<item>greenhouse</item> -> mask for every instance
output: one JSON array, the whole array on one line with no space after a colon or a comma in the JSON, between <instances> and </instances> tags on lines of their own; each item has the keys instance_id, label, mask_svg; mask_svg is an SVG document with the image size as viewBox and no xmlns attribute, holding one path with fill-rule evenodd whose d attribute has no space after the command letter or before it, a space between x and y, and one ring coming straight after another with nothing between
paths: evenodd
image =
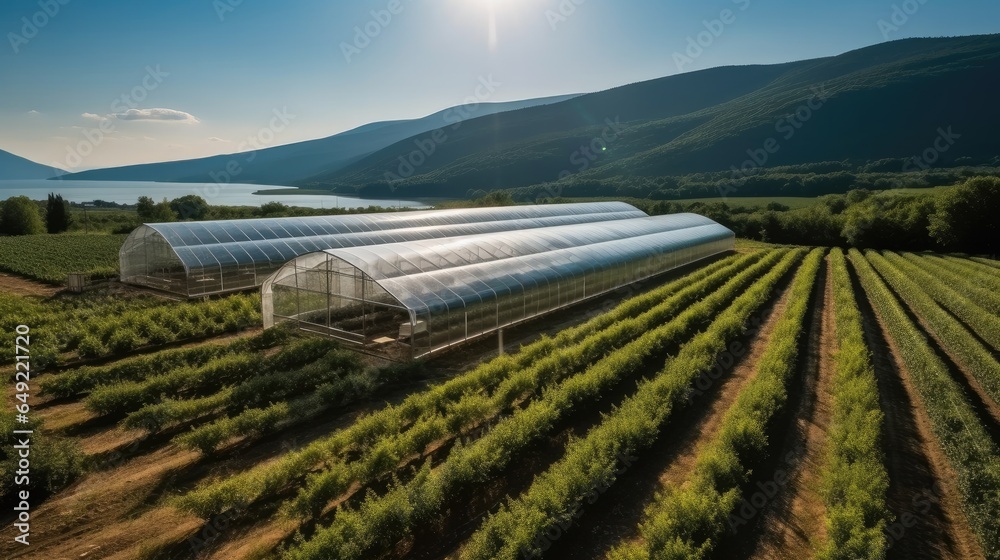
<instances>
[{"instance_id":1,"label":"greenhouse","mask_svg":"<svg viewBox=\"0 0 1000 560\"><path fill-rule=\"evenodd\" d=\"M133 231L126 239L119 253L122 282L156 289L187 297L195 297L255 288L288 261L298 256L322 250L538 228L641 217L647 215L629 204L617 202L605 202L399 212L329 216L145 224Z\"/></svg>"},{"instance_id":2,"label":"greenhouse","mask_svg":"<svg viewBox=\"0 0 1000 560\"><path fill-rule=\"evenodd\" d=\"M668 215L545 227L529 230L333 249L301 255L283 266L262 284L263 310L266 329L280 322L293 322L300 328L337 338L362 351L400 360L427 356L499 330L734 248L734 232L707 218L693 214Z\"/></svg>"}]
</instances>

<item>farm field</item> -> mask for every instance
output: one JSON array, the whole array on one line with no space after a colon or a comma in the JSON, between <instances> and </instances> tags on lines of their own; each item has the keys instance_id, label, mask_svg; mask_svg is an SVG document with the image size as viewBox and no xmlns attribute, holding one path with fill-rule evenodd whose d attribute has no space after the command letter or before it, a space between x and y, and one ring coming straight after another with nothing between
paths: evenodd
<instances>
[{"instance_id":1,"label":"farm field","mask_svg":"<svg viewBox=\"0 0 1000 560\"><path fill-rule=\"evenodd\" d=\"M0 271L13 273L45 283L63 285L70 272L89 273L95 277L104 278L117 276L119 263L118 254L126 235L103 234L65 233L57 235L44 234L12 237L0 237Z\"/></svg>"},{"instance_id":2,"label":"farm field","mask_svg":"<svg viewBox=\"0 0 1000 560\"><path fill-rule=\"evenodd\" d=\"M132 294L88 294L83 297L0 295L4 332L30 323L46 368L31 379L37 477L30 552L4 538L0 553L5 558L363 559L686 558L1000 558L1000 274L995 261L908 253L772 246L744 242L739 251L704 263L511 333L500 357L490 340L419 364L390 364L337 348L337 344L280 328L259 331L260 310L252 293L188 304ZM3 473L13 472L13 456L5 447ZM13 413L4 411L0 425L13 430ZM14 497L2 495L6 513Z\"/></svg>"}]
</instances>

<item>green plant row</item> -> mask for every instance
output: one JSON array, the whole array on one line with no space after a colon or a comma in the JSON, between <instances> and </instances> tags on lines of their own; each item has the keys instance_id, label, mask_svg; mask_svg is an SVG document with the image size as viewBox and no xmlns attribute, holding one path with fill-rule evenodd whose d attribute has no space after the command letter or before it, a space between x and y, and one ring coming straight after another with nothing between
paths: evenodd
<instances>
[{"instance_id":1,"label":"green plant row","mask_svg":"<svg viewBox=\"0 0 1000 560\"><path fill-rule=\"evenodd\" d=\"M52 284L64 284L69 272L85 272L100 278L114 277L118 275L119 250L126 236L122 235L64 233L59 235L50 235L46 234L0 237L0 269Z\"/></svg>"},{"instance_id":2,"label":"green plant row","mask_svg":"<svg viewBox=\"0 0 1000 560\"><path fill-rule=\"evenodd\" d=\"M996 293L986 288L980 283L976 281L974 275L963 274L954 267L939 259L928 256L904 253L904 258L917 266L928 274L933 275L956 291L965 296L975 305L982 309L996 314L1000 313L1000 297Z\"/></svg>"},{"instance_id":3,"label":"green plant row","mask_svg":"<svg viewBox=\"0 0 1000 560\"><path fill-rule=\"evenodd\" d=\"M872 305L893 342L929 417L932 430L956 474L956 480L963 508L988 557L993 559L1000 558L1000 526L996 522L1000 517L1000 451L985 430L962 389L951 377L947 367L935 353L930 342L910 320L901 304L860 252L852 249L850 253L850 260Z\"/></svg>"},{"instance_id":4,"label":"green plant row","mask_svg":"<svg viewBox=\"0 0 1000 560\"><path fill-rule=\"evenodd\" d=\"M534 441L548 433L556 422L580 404L589 402L616 385L624 377L638 373L648 360L662 354L667 347L691 336L691 326L716 315L748 288L735 279L699 303L691 306L672 321L650 330L634 341L601 359L584 372L548 389L542 396L501 421L485 435L467 446L455 446L446 460L432 471L429 461L407 484L396 484L381 496L370 494L357 510L343 509L338 512L331 525L317 529L311 539L299 543L282 556L287 559L357 559L379 557L419 526L434 520L447 500L487 482L505 468ZM776 281L801 260L802 250L789 253L760 282Z\"/></svg>"},{"instance_id":5,"label":"green plant row","mask_svg":"<svg viewBox=\"0 0 1000 560\"><path fill-rule=\"evenodd\" d=\"M202 366L223 355L265 350L287 342L290 333L285 329L269 329L262 333L223 344L205 344L197 347L165 350L150 354L125 359L106 366L84 366L56 375L43 378L40 383L41 394L57 397L68 397L87 392L99 386L128 381L140 381L153 376L166 373L177 368Z\"/></svg>"},{"instance_id":6,"label":"green plant row","mask_svg":"<svg viewBox=\"0 0 1000 560\"><path fill-rule=\"evenodd\" d=\"M93 412L104 415L121 414L138 410L147 405L160 402L165 395L194 394L213 392L238 381L273 372L284 372L296 367L318 360L336 347L334 342L324 339L306 339L297 341L283 348L275 355L265 358L259 353L248 352L221 356L199 367L185 367L138 381L126 381L97 387L85 400L86 407Z\"/></svg>"},{"instance_id":7,"label":"green plant row","mask_svg":"<svg viewBox=\"0 0 1000 560\"><path fill-rule=\"evenodd\" d=\"M576 347L564 348L537 363L535 368L527 368L511 376L489 397L482 394L469 394L437 414L420 419L408 430L390 437L384 437L367 448L362 458L349 464L344 462L327 462L325 470L312 475L287 510L299 516L315 515L331 500L348 489L353 482L369 482L376 476L390 472L408 458L419 455L428 444L439 439L460 434L479 423L509 409L529 392L549 382L554 382L582 369L595 357L614 350L625 341L634 340L643 333L668 320L680 310L697 300L697 295L723 284L730 278L728 271L723 271L701 287L693 286L676 294L651 310L628 320L621 320L611 328L585 339ZM736 275L739 280L730 289L736 291L735 285L746 285L780 257L777 253ZM559 370L551 370L550 363L559 364ZM547 375L558 372L558 378Z\"/></svg>"},{"instance_id":8,"label":"green plant row","mask_svg":"<svg viewBox=\"0 0 1000 560\"><path fill-rule=\"evenodd\" d=\"M833 309L837 348L833 357L834 367L831 389L833 401L826 462L821 472L822 493L826 507L825 518L827 537L817 556L825 560L881 559L885 557L887 546L884 530L891 517L885 500L889 481L884 463L881 443L883 420L874 368L864 335L861 314L857 305L844 253L838 247L829 254L829 270L833 286L833 301L828 303Z\"/></svg>"},{"instance_id":9,"label":"green plant row","mask_svg":"<svg viewBox=\"0 0 1000 560\"><path fill-rule=\"evenodd\" d=\"M407 369L398 367L360 369L348 367L337 371L326 380L319 384L315 391L304 397L274 403L264 408L248 408L235 415L222 418L175 437L172 443L208 454L224 443L236 439L246 440L260 437L313 417L333 406L342 406L372 395L381 388L404 375Z\"/></svg>"},{"instance_id":10,"label":"green plant row","mask_svg":"<svg viewBox=\"0 0 1000 560\"><path fill-rule=\"evenodd\" d=\"M260 323L259 297L239 294L207 302L197 302L167 305L149 309L127 311L123 313L95 318L87 322L86 331L80 330L76 350L82 359L124 354L147 345L159 345L180 340L232 332Z\"/></svg>"},{"instance_id":11,"label":"green plant row","mask_svg":"<svg viewBox=\"0 0 1000 560\"><path fill-rule=\"evenodd\" d=\"M915 284L919 286L942 307L949 311L985 340L995 349L1000 350L1000 316L986 310L934 275L924 271L920 266L892 252L882 252L882 256Z\"/></svg>"},{"instance_id":12,"label":"green plant row","mask_svg":"<svg viewBox=\"0 0 1000 560\"><path fill-rule=\"evenodd\" d=\"M1000 261L992 259L982 258L977 257L973 257L969 259L975 262L995 269L1000 268ZM986 270L987 273L991 271Z\"/></svg>"},{"instance_id":13,"label":"green plant row","mask_svg":"<svg viewBox=\"0 0 1000 560\"><path fill-rule=\"evenodd\" d=\"M968 259L950 256L936 255L931 260L938 260L949 266L953 267L973 278L972 281L980 283L994 293L1000 291L1000 276L993 267L986 266Z\"/></svg>"},{"instance_id":14,"label":"green plant row","mask_svg":"<svg viewBox=\"0 0 1000 560\"><path fill-rule=\"evenodd\" d=\"M166 399L159 403L146 406L128 415L122 422L122 427L128 429L140 428L153 432L165 426L196 420L206 415L226 409L236 413L287 399L324 385L339 382L342 377L360 372L362 365L356 354L342 350L329 350L323 357L294 371L274 371L253 377L211 395L189 399Z\"/></svg>"},{"instance_id":15,"label":"green plant row","mask_svg":"<svg viewBox=\"0 0 1000 560\"><path fill-rule=\"evenodd\" d=\"M520 379L526 376L538 377L540 369L544 367L550 377L560 370L565 370L577 346L593 347L590 342L595 336L612 337L626 328L645 327L640 318L650 316L668 316L680 309L679 305L702 296L705 289L713 285L720 286L737 271L764 262L759 255L748 255L735 258L714 273L692 285L684 279L678 280L688 286L664 300L664 288L633 299L624 304L635 310L639 299L647 306L648 311L631 318L614 310L591 320L572 334L561 333L554 338L545 338L524 348L516 354L501 356L447 382L410 396L398 405L390 406L360 419L347 429L317 441L302 449L288 454L276 463L260 466L240 474L191 491L177 501L180 507L206 517L231 508L244 506L263 497L279 492L321 463L336 461L343 452L369 448L380 440L403 432L417 421L446 411L457 402L514 379L510 384L521 386ZM589 330L586 325L604 325L608 316L617 318L613 329ZM523 394L523 387L518 391L493 391L497 393ZM768 256L767 262L781 255L775 253Z\"/></svg>"},{"instance_id":16,"label":"green plant row","mask_svg":"<svg viewBox=\"0 0 1000 560\"><path fill-rule=\"evenodd\" d=\"M150 310L162 305L162 301L149 297L94 296L83 298L61 295L45 299L22 296L0 292L0 329L10 333L19 324L31 325L32 331L31 343L33 370L39 372L60 361L60 354L76 348L92 321L104 317L113 317L139 310ZM13 360L14 347L10 345L0 345L0 362L9 363Z\"/></svg>"},{"instance_id":17,"label":"green plant row","mask_svg":"<svg viewBox=\"0 0 1000 560\"><path fill-rule=\"evenodd\" d=\"M879 254L872 251L866 251L866 257L883 278L906 304L929 325L931 331L941 343L945 350L955 357L966 368L995 403L1000 403L1000 364L993 357L992 352L973 336L967 328L935 302L925 290L924 284L918 283Z\"/></svg>"},{"instance_id":18,"label":"green plant row","mask_svg":"<svg viewBox=\"0 0 1000 560\"><path fill-rule=\"evenodd\" d=\"M730 524L730 518L740 505L750 474L767 457L770 447L768 428L785 408L788 396L788 384L795 373L798 360L799 338L805 329L805 320L816 278L825 250L814 249L792 281L787 307L777 322L765 349L756 366L756 375L748 382L724 417L718 435L697 458L691 477L682 487L665 487L647 508L640 526L641 541L619 544L607 556L615 560L704 558L713 550Z\"/></svg>"},{"instance_id":19,"label":"green plant row","mask_svg":"<svg viewBox=\"0 0 1000 560\"><path fill-rule=\"evenodd\" d=\"M461 559L515 559L523 556L534 557L542 555L542 536L549 528L567 524L597 489L607 487L614 482L616 470L621 467L621 458L638 453L654 444L674 410L683 405L691 391L694 381L714 367L716 358L743 329L748 319L770 299L780 278L777 274L769 274L749 288L704 331L682 346L676 357L667 360L665 367L652 379L641 384L636 393L626 400L583 438L571 443L562 459L536 478L530 488L518 498L510 501L484 522L461 552ZM807 260L806 266L814 268L822 254L818 252Z\"/></svg>"}]
</instances>

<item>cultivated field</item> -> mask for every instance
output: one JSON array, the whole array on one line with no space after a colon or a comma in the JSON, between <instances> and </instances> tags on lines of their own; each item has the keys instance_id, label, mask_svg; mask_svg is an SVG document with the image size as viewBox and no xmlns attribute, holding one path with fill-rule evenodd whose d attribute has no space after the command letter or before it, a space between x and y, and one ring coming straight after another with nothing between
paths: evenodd
<instances>
[{"instance_id":1,"label":"cultivated field","mask_svg":"<svg viewBox=\"0 0 1000 560\"><path fill-rule=\"evenodd\" d=\"M33 502L31 546L14 545L9 513L0 555L15 558L375 559L659 558L1000 558L1000 269L995 261L944 256L742 245L741 251L683 271L611 305L592 303L582 313L508 337L508 354L496 357L488 341L423 364L389 366L290 331L254 329L261 317L251 294L195 303L168 302L145 296L1 296L4 329L30 323L48 357L47 371L32 378L39 492L50 494ZM16 424L5 410L0 422L7 432Z\"/></svg>"}]
</instances>

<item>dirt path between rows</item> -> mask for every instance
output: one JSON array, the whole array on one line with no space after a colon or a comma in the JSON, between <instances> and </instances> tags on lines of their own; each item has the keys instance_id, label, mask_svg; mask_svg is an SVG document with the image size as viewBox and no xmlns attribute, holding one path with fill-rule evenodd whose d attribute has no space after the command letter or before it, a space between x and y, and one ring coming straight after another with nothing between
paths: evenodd
<instances>
[{"instance_id":1,"label":"dirt path between rows","mask_svg":"<svg viewBox=\"0 0 1000 560\"><path fill-rule=\"evenodd\" d=\"M673 419L658 443L639 458L594 505L588 505L572 531L546 552L545 558L566 560L589 557L600 557L623 539L637 540L637 527L643 516L644 510L658 489L665 485L680 485L690 476L699 455L715 438L721 428L724 417L746 385L756 374L756 365L767 346L778 320L783 314L789 302L790 292L785 282L775 304L755 314L750 323L751 331L742 345L743 354L732 366L732 370L713 386L709 387Z\"/></svg>"},{"instance_id":2,"label":"dirt path between rows","mask_svg":"<svg viewBox=\"0 0 1000 560\"><path fill-rule=\"evenodd\" d=\"M27 296L50 297L61 291L64 288L27 279L10 273L0 272L0 287L3 293L21 296Z\"/></svg>"},{"instance_id":3,"label":"dirt path between rows","mask_svg":"<svg viewBox=\"0 0 1000 560\"><path fill-rule=\"evenodd\" d=\"M788 482L772 503L755 531L755 542L746 557L756 560L779 559L799 559L811 557L817 544L825 540L825 506L820 492L821 476L824 467L833 405L832 384L836 346L833 299L833 286L828 257L816 288L815 301L810 311L807 350L803 363L801 385L801 397L789 420L784 444L779 456L785 457Z\"/></svg>"},{"instance_id":4,"label":"dirt path between rows","mask_svg":"<svg viewBox=\"0 0 1000 560\"><path fill-rule=\"evenodd\" d=\"M970 559L984 557L960 507L957 491L954 486L955 476L934 437L922 403L913 388L909 373L898 358L898 349L891 340L884 325L874 311L852 269L852 278L863 320L867 344L871 350L879 391L881 409L885 415L883 445L886 455L886 466L890 481L887 502L896 519L887 529L889 544L888 559L908 560L917 559Z\"/></svg>"}]
</instances>

